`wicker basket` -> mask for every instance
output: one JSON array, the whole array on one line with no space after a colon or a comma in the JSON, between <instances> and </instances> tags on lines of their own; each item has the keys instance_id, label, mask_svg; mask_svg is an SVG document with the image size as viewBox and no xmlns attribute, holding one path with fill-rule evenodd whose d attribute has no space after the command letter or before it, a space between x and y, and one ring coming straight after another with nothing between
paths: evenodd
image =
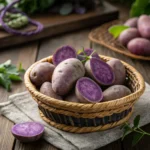
<instances>
[{"instance_id":1,"label":"wicker basket","mask_svg":"<svg viewBox=\"0 0 150 150\"><path fill-rule=\"evenodd\" d=\"M39 109L41 117L48 123L53 126L59 129L70 132L80 133L93 132L108 129L119 125L122 124L129 119L131 115L133 110L133 106L137 99L141 96L144 91L145 87L145 84L143 79L141 75L131 66L124 62L122 63L125 65L127 74L127 79L126 83L131 90L132 90L132 94L129 95L125 97L112 101L93 104L86 104L70 102L55 99L42 94L36 88L31 82L29 76L30 72L34 66L36 64L40 62L52 62L52 56L50 56L50 57L42 59L31 66L27 71L25 75L25 84L27 88L31 94L33 98L38 104ZM105 61L107 61L111 59L110 57L102 56L100 57Z\"/></svg>"},{"instance_id":2,"label":"wicker basket","mask_svg":"<svg viewBox=\"0 0 150 150\"><path fill-rule=\"evenodd\" d=\"M115 39L113 37L108 31L108 28L114 25L119 24L123 24L124 22L124 20L117 20L104 24L97 28L92 30L89 35L88 38L89 36L90 41L92 41L93 42L104 46L115 52L122 54L134 59L145 60L150 61L150 56L144 56L136 55L132 53L125 47Z\"/></svg>"}]
</instances>

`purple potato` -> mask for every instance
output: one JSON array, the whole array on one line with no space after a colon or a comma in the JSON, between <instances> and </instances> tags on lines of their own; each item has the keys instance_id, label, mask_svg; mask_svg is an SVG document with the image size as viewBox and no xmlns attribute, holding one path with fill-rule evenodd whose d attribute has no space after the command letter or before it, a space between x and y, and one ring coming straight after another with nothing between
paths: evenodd
<instances>
[{"instance_id":1,"label":"purple potato","mask_svg":"<svg viewBox=\"0 0 150 150\"><path fill-rule=\"evenodd\" d=\"M131 27L135 28L133 27L137 28L138 17L133 17L135 18L131 18L127 20L124 24L125 25Z\"/></svg>"},{"instance_id":2,"label":"purple potato","mask_svg":"<svg viewBox=\"0 0 150 150\"><path fill-rule=\"evenodd\" d=\"M38 87L39 86L41 86L44 82L48 81L51 82L52 75L55 68L56 67L52 64L47 62L42 62L37 64L33 67L33 68L30 73L30 79L33 84Z\"/></svg>"},{"instance_id":3,"label":"purple potato","mask_svg":"<svg viewBox=\"0 0 150 150\"><path fill-rule=\"evenodd\" d=\"M72 89L75 84L76 81L80 78L84 76L85 72L85 70L83 64L78 59L74 58L69 58L71 59L67 59L63 61L58 65L57 66L54 71L52 78L52 88L56 94L57 93L59 95L64 96L62 95L67 95Z\"/></svg>"},{"instance_id":4,"label":"purple potato","mask_svg":"<svg viewBox=\"0 0 150 150\"><path fill-rule=\"evenodd\" d=\"M85 65L86 72L88 76L89 76L101 85L107 86L113 84L114 80L115 82L115 77L114 73L112 69L108 64L104 62L99 59L95 58L92 58L86 62Z\"/></svg>"},{"instance_id":5,"label":"purple potato","mask_svg":"<svg viewBox=\"0 0 150 150\"><path fill-rule=\"evenodd\" d=\"M140 38L136 38L134 39L129 42L127 48L128 46L128 50L132 53L137 55L150 56L150 41L148 39Z\"/></svg>"},{"instance_id":6,"label":"purple potato","mask_svg":"<svg viewBox=\"0 0 150 150\"><path fill-rule=\"evenodd\" d=\"M113 84L114 85L120 85L124 84L126 77L126 71L125 67L120 60L116 59L112 59L108 61L107 64L112 68L115 75L115 80Z\"/></svg>"},{"instance_id":7,"label":"purple potato","mask_svg":"<svg viewBox=\"0 0 150 150\"><path fill-rule=\"evenodd\" d=\"M54 92L52 88L52 84L49 82L44 82L41 87L40 90L41 93L50 97L57 99L62 100L62 97L58 95Z\"/></svg>"},{"instance_id":8,"label":"purple potato","mask_svg":"<svg viewBox=\"0 0 150 150\"><path fill-rule=\"evenodd\" d=\"M66 101L71 102L75 102L79 103L80 102L75 93L76 92L73 92L69 94L65 99Z\"/></svg>"},{"instance_id":9,"label":"purple potato","mask_svg":"<svg viewBox=\"0 0 150 150\"><path fill-rule=\"evenodd\" d=\"M118 99L126 96L130 94L131 94L131 90L127 87L123 85L114 85L108 88L104 91L103 92L103 100L102 101L104 102Z\"/></svg>"},{"instance_id":10,"label":"purple potato","mask_svg":"<svg viewBox=\"0 0 150 150\"><path fill-rule=\"evenodd\" d=\"M44 130L44 126L41 124L37 122L26 122L24 123L20 123L13 126L11 130L12 133L16 138L17 139L22 142L31 142L39 140L43 134Z\"/></svg>"},{"instance_id":11,"label":"purple potato","mask_svg":"<svg viewBox=\"0 0 150 150\"><path fill-rule=\"evenodd\" d=\"M150 38L150 17L147 15L142 15L139 17L138 24L138 29L142 37L146 38Z\"/></svg>"},{"instance_id":12,"label":"purple potato","mask_svg":"<svg viewBox=\"0 0 150 150\"><path fill-rule=\"evenodd\" d=\"M79 79L76 84L76 90L75 90L77 98L79 99L81 103L96 103L100 102L103 98L102 91L100 87L96 82L91 79L86 77L83 77Z\"/></svg>"},{"instance_id":13,"label":"purple potato","mask_svg":"<svg viewBox=\"0 0 150 150\"><path fill-rule=\"evenodd\" d=\"M134 28L130 28L128 29L127 29L122 32L121 33L118 39L118 40L122 45L126 46L130 40L134 39L135 38L140 37L140 35L138 29Z\"/></svg>"},{"instance_id":14,"label":"purple potato","mask_svg":"<svg viewBox=\"0 0 150 150\"><path fill-rule=\"evenodd\" d=\"M57 49L53 56L53 64L56 66L61 62L69 58L77 58L76 50L70 46L68 45L64 46L63 46Z\"/></svg>"}]
</instances>

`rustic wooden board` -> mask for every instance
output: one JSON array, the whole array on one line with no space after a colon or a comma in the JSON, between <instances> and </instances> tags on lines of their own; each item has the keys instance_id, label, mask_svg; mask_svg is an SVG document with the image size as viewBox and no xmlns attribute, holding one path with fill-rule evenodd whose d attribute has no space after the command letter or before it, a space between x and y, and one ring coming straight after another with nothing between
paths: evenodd
<instances>
[{"instance_id":1,"label":"rustic wooden board","mask_svg":"<svg viewBox=\"0 0 150 150\"><path fill-rule=\"evenodd\" d=\"M99 6L95 11L89 12L83 15L73 14L66 16L55 15L45 14L34 16L33 19L34 19L41 22L44 26L44 30L40 33L39 34L28 37L21 36L17 36L9 34L4 31L0 30L0 48L5 47L12 46L18 44L24 43L35 40L41 39L41 38L53 36L58 34L67 32L88 27L95 25L99 25L106 22L113 20L118 18L118 9L106 2L104 2L104 6L102 7ZM33 27L28 27L24 30L29 30Z\"/></svg>"}]
</instances>

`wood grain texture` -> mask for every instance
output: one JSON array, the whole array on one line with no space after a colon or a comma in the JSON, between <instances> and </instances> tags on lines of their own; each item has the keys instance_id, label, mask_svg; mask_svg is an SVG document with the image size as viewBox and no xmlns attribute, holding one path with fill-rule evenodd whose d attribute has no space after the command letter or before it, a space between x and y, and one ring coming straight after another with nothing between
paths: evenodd
<instances>
[{"instance_id":1,"label":"wood grain texture","mask_svg":"<svg viewBox=\"0 0 150 150\"><path fill-rule=\"evenodd\" d=\"M31 143L22 143L17 140L15 146L14 150L57 150L57 148L56 148L43 140L38 141Z\"/></svg>"},{"instance_id":2,"label":"wood grain texture","mask_svg":"<svg viewBox=\"0 0 150 150\"><path fill-rule=\"evenodd\" d=\"M0 31L0 48L14 45L24 43L35 40L43 38L52 36L57 35L61 33L69 32L74 30L81 29L95 25L99 25L105 22L107 22L118 18L118 10L113 6L106 2L104 2L104 7L96 7L98 8L94 11L92 11L82 15L77 14L73 14L66 16L55 15L45 14L31 17L36 20L41 22L44 26L44 30L38 34L29 37L21 36L10 35L4 31ZM24 31L28 31L35 28L28 26L30 27L25 28ZM9 42L9 46L8 44Z\"/></svg>"},{"instance_id":3,"label":"wood grain texture","mask_svg":"<svg viewBox=\"0 0 150 150\"><path fill-rule=\"evenodd\" d=\"M8 49L7 51L2 51L0 54L0 63L2 63L7 60L10 59L12 60L12 63L16 65L20 63L21 62L23 63L23 67L26 69L35 61L37 49L37 43L33 43L29 45L25 45L21 47L17 47L12 49ZM10 150L13 148L14 138L11 133L11 128L13 124L13 123L4 117L0 115L0 150ZM8 96L15 93L21 92L25 90L25 86L24 86L23 82L21 83L17 83L12 86L12 91L8 93L8 92L1 87L0 88L0 102L8 101L7 100Z\"/></svg>"},{"instance_id":4,"label":"wood grain texture","mask_svg":"<svg viewBox=\"0 0 150 150\"><path fill-rule=\"evenodd\" d=\"M81 47L88 48L90 46L89 43L88 39L88 35L90 30L88 29L86 30L73 32L68 34L63 35L54 37L46 40L44 40L41 42L39 52L37 60L38 58L38 60L53 54L55 50L61 46L65 45L69 45L74 47L77 50L83 48Z\"/></svg>"},{"instance_id":5,"label":"wood grain texture","mask_svg":"<svg viewBox=\"0 0 150 150\"><path fill-rule=\"evenodd\" d=\"M98 150L122 150L122 146L120 140L118 140L105 146L101 148L97 149Z\"/></svg>"}]
</instances>

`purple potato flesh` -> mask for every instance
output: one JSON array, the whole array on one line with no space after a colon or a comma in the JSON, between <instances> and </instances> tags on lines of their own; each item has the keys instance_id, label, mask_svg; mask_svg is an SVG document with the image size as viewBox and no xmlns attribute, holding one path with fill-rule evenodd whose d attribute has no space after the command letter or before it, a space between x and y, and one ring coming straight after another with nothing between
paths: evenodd
<instances>
[{"instance_id":1,"label":"purple potato flesh","mask_svg":"<svg viewBox=\"0 0 150 150\"><path fill-rule=\"evenodd\" d=\"M27 122L23 123L20 123L13 126L11 130L12 134L19 140L22 142L30 142L37 141L42 135L44 131L44 126L41 124L37 122Z\"/></svg>"},{"instance_id":2,"label":"purple potato flesh","mask_svg":"<svg viewBox=\"0 0 150 150\"><path fill-rule=\"evenodd\" d=\"M80 101L80 102L85 103L95 103L100 102L103 98L102 91L99 85L91 79L86 77L83 77L79 79L76 84L76 95Z\"/></svg>"},{"instance_id":3,"label":"purple potato flesh","mask_svg":"<svg viewBox=\"0 0 150 150\"><path fill-rule=\"evenodd\" d=\"M115 80L115 76L113 71L111 67L106 63L96 58L92 58L86 62L85 65L86 71L88 75L101 85L109 85L113 84L114 80Z\"/></svg>"},{"instance_id":4,"label":"purple potato flesh","mask_svg":"<svg viewBox=\"0 0 150 150\"><path fill-rule=\"evenodd\" d=\"M60 47L58 50L57 49L53 56L53 64L56 66L61 62L67 59L72 58L77 58L76 50L70 46L66 45L68 46L64 46Z\"/></svg>"}]
</instances>

